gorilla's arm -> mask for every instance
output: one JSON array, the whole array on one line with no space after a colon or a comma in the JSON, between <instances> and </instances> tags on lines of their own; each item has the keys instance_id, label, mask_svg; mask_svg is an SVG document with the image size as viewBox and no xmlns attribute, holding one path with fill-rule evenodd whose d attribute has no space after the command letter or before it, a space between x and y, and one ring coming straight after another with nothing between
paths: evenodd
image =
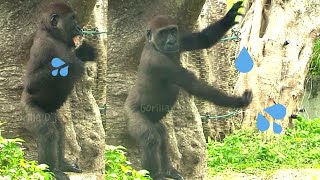
<instances>
[{"instance_id":1,"label":"gorilla's arm","mask_svg":"<svg viewBox=\"0 0 320 180\"><path fill-rule=\"evenodd\" d=\"M209 48L218 42L225 34L230 28L223 21L223 19L220 20L204 29L203 31L190 34L182 37L180 41L180 52L196 50Z\"/></svg>"},{"instance_id":2,"label":"gorilla's arm","mask_svg":"<svg viewBox=\"0 0 320 180\"><path fill-rule=\"evenodd\" d=\"M186 35L182 36L180 39L180 52L189 51L200 49L204 49L209 48L218 42L232 26L236 24L235 19L237 15L242 15L237 12L241 6L242 2L243 1L240 1L233 5L233 6L223 18L212 24L200 32L193 33Z\"/></svg>"},{"instance_id":3,"label":"gorilla's arm","mask_svg":"<svg viewBox=\"0 0 320 180\"><path fill-rule=\"evenodd\" d=\"M182 67L168 61L165 66L158 67L153 70L153 72L158 74L160 78L161 77L169 80L170 82L175 84L182 88L191 94L209 101L217 105L227 107L233 107L237 108L244 107L248 106L252 100L252 95L251 91L245 91L242 96L231 96L212 86L208 85L208 84L197 79L195 75Z\"/></svg>"},{"instance_id":4,"label":"gorilla's arm","mask_svg":"<svg viewBox=\"0 0 320 180\"><path fill-rule=\"evenodd\" d=\"M77 48L76 47L75 53L76 55L80 60L85 62L86 61L94 61L96 59L97 53L95 48L90 44L86 41L83 41L81 45Z\"/></svg>"},{"instance_id":5,"label":"gorilla's arm","mask_svg":"<svg viewBox=\"0 0 320 180\"><path fill-rule=\"evenodd\" d=\"M53 45L49 42L45 42L40 40L36 40L38 41L35 41L30 53L31 55L29 62L30 67L28 67L29 71L29 75L31 78L26 79L25 82L25 86L27 89L29 93L35 92L36 91L44 85L41 83L47 83L51 76L51 72L53 69L50 64L53 58L52 54L56 53L55 49L54 45Z\"/></svg>"}]
</instances>

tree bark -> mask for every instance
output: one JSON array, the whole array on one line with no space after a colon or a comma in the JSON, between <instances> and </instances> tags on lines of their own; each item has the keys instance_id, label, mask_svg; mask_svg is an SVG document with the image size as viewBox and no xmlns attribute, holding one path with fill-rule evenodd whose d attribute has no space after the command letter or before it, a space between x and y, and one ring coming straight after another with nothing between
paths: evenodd
<instances>
[{"instance_id":1,"label":"tree bark","mask_svg":"<svg viewBox=\"0 0 320 180\"><path fill-rule=\"evenodd\" d=\"M241 72L236 88L239 92L243 92L244 89L249 88L253 90L254 98L252 103L246 112L243 123L244 127L255 127L257 114L261 113L269 119L271 126L273 119L262 111L275 103L283 104L287 110L286 117L280 122L276 121L286 127L291 124L290 115L295 113L303 93L305 77L308 70L308 65L312 52L313 45L320 26L320 1L305 1L301 0L295 1L276 1L258 0L249 2L246 6L248 13L246 14L244 23L241 25L242 29L242 40L240 46L241 50L243 46L247 48L254 61L254 67L249 73L243 74ZM285 45L286 40L289 44ZM272 126L269 130L272 131Z\"/></svg>"}]
</instances>

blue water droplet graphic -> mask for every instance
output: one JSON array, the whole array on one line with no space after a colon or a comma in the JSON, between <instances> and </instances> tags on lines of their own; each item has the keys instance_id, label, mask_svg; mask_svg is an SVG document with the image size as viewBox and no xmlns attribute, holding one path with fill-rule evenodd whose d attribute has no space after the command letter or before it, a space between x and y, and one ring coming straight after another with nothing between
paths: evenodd
<instances>
[{"instance_id":1,"label":"blue water droplet graphic","mask_svg":"<svg viewBox=\"0 0 320 180\"><path fill-rule=\"evenodd\" d=\"M268 120L263 116L259 113L258 112L257 123L256 121L257 128L261 131L265 131L269 128L270 124Z\"/></svg>"},{"instance_id":2,"label":"blue water droplet graphic","mask_svg":"<svg viewBox=\"0 0 320 180\"><path fill-rule=\"evenodd\" d=\"M236 65L237 70L243 73L246 73L252 70L254 63L246 48L244 47L243 47L240 53L239 54L239 55L235 62L235 67Z\"/></svg>"},{"instance_id":3,"label":"blue water droplet graphic","mask_svg":"<svg viewBox=\"0 0 320 180\"><path fill-rule=\"evenodd\" d=\"M286 114L286 107L281 104L276 104L274 105L269 107L263 110L266 112L271 116L274 118L279 120L284 118Z\"/></svg>"},{"instance_id":4,"label":"blue water droplet graphic","mask_svg":"<svg viewBox=\"0 0 320 180\"><path fill-rule=\"evenodd\" d=\"M274 122L273 123L273 130L276 134L280 134L282 131L282 127L278 124Z\"/></svg>"},{"instance_id":5,"label":"blue water droplet graphic","mask_svg":"<svg viewBox=\"0 0 320 180\"><path fill-rule=\"evenodd\" d=\"M66 63L59 58L53 58L51 62L52 66L57 68L58 67L59 67L65 64Z\"/></svg>"},{"instance_id":6,"label":"blue water droplet graphic","mask_svg":"<svg viewBox=\"0 0 320 180\"><path fill-rule=\"evenodd\" d=\"M64 77L68 75L68 66L65 67L60 70L60 75Z\"/></svg>"},{"instance_id":7,"label":"blue water droplet graphic","mask_svg":"<svg viewBox=\"0 0 320 180\"><path fill-rule=\"evenodd\" d=\"M53 69L52 74L53 76L57 76L58 73L58 69L54 70Z\"/></svg>"}]
</instances>

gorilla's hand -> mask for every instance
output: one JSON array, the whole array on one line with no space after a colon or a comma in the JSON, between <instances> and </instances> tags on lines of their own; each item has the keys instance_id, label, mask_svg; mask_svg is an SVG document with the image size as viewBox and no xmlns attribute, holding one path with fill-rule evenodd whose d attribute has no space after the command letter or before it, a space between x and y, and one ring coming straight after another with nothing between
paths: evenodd
<instances>
[{"instance_id":1,"label":"gorilla's hand","mask_svg":"<svg viewBox=\"0 0 320 180\"><path fill-rule=\"evenodd\" d=\"M234 25L238 23L239 22L235 22L235 19L237 15L243 15L240 13L238 13L238 10L242 7L244 6L240 5L244 2L242 1L238 1L237 4L236 2L224 17L222 21L223 23L224 24L228 26L228 27L232 27Z\"/></svg>"},{"instance_id":2,"label":"gorilla's hand","mask_svg":"<svg viewBox=\"0 0 320 180\"><path fill-rule=\"evenodd\" d=\"M240 104L241 107L247 107L252 101L253 95L251 90L245 90L245 91L242 96Z\"/></svg>"},{"instance_id":3,"label":"gorilla's hand","mask_svg":"<svg viewBox=\"0 0 320 180\"><path fill-rule=\"evenodd\" d=\"M80 46L75 50L76 56L83 61L93 61L95 60L97 56L97 52L95 48L85 40L84 40Z\"/></svg>"}]
</instances>

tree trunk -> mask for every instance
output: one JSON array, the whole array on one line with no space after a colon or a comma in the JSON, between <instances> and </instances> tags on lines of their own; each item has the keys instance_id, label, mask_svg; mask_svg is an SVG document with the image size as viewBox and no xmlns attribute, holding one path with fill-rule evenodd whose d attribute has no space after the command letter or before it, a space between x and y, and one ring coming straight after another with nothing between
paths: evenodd
<instances>
[{"instance_id":1,"label":"tree trunk","mask_svg":"<svg viewBox=\"0 0 320 180\"><path fill-rule=\"evenodd\" d=\"M29 158L36 159L36 145L34 140L29 133L22 126L23 117L21 117L22 110L20 104L20 100L22 89L22 78L25 70L24 65L28 58L29 51L31 47L33 36L36 30L40 8L52 1L47 0L19 1L7 1L1 0L0 5L0 39L1 43L0 51L1 55L0 68L1 75L0 80L0 121L6 122L3 134L6 137L19 137L27 141L23 144L26 148L26 153ZM88 65L88 71L76 86L68 101L60 111L66 123L66 158L77 162L86 171L98 171L101 179L104 166L104 133L97 104L92 94L93 79L94 73L90 70L96 65L93 63ZM74 0L69 0L70 3L77 13L79 21L82 25L87 23L89 19L96 2L95 0L78 1Z\"/></svg>"},{"instance_id":2,"label":"tree trunk","mask_svg":"<svg viewBox=\"0 0 320 180\"><path fill-rule=\"evenodd\" d=\"M136 143L130 138L127 132L127 119L124 115L123 105L128 93L128 91L135 81L137 68L144 43L144 33L147 21L153 16L159 14L165 14L170 15L179 21L180 28L190 30L193 26L197 18L204 3L204 0L167 0L163 1L157 0L150 1L144 0L136 0L123 2L116 0L109 0L108 29L108 45L107 100L108 111L106 121L106 138L107 144L118 145L125 145L128 149L128 155L136 167L140 167L140 157ZM204 179L206 172L206 148L199 115L192 99L185 92L181 92L178 101L173 110L164 120L169 134L170 148L170 155L175 165L187 179Z\"/></svg>"},{"instance_id":3,"label":"tree trunk","mask_svg":"<svg viewBox=\"0 0 320 180\"><path fill-rule=\"evenodd\" d=\"M281 122L282 126L286 127L291 124L290 116L295 113L303 93L305 77L308 70L308 64L312 53L312 49L317 33L319 33L320 21L320 1L305 1L301 0L295 1L278 1L256 0L246 5L248 12L242 25L242 40L239 48L246 47L254 61L254 67L249 73L243 74L241 72L236 88L238 92L242 92L248 88L253 89L254 98L252 103L246 112L243 126L252 128L256 126L256 119L258 112L265 116L269 119L271 126L273 119L262 111L275 103L280 103L286 107L286 117ZM285 45L286 40L289 44ZM269 130L272 131L272 126Z\"/></svg>"}]
</instances>

